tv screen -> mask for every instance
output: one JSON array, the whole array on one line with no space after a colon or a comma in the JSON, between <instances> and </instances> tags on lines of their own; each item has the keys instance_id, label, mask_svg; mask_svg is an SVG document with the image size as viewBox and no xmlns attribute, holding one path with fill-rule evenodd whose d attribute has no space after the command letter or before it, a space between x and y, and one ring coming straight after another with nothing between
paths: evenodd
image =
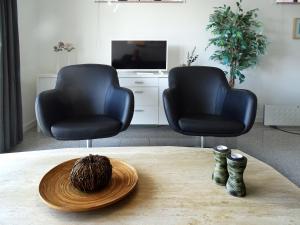
<instances>
[{"instance_id":1,"label":"tv screen","mask_svg":"<svg viewBox=\"0 0 300 225\"><path fill-rule=\"evenodd\" d=\"M112 65L115 69L120 70L167 70L167 41L112 41L112 50L111 59Z\"/></svg>"}]
</instances>

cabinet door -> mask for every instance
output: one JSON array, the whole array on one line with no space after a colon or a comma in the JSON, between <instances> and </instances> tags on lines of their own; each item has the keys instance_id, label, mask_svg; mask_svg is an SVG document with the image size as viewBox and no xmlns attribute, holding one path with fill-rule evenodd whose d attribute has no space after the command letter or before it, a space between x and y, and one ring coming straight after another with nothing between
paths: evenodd
<instances>
[{"instance_id":1,"label":"cabinet door","mask_svg":"<svg viewBox=\"0 0 300 225\"><path fill-rule=\"evenodd\" d=\"M35 94L39 95L41 92L53 89L55 88L57 77L55 76L51 76L51 75L49 76L42 76L38 77L37 81L37 85L36 89L37 93ZM37 126L37 131L40 132L39 126Z\"/></svg>"},{"instance_id":2,"label":"cabinet door","mask_svg":"<svg viewBox=\"0 0 300 225\"><path fill-rule=\"evenodd\" d=\"M144 106L135 106L134 115L133 114L132 124L137 125L157 125L158 123L158 107Z\"/></svg>"},{"instance_id":3,"label":"cabinet door","mask_svg":"<svg viewBox=\"0 0 300 225\"><path fill-rule=\"evenodd\" d=\"M48 90L54 89L56 84L56 79L58 78L54 77L39 77L37 83L37 95L42 92Z\"/></svg>"},{"instance_id":4,"label":"cabinet door","mask_svg":"<svg viewBox=\"0 0 300 225\"><path fill-rule=\"evenodd\" d=\"M135 99L135 105L140 106L149 106L158 107L158 87L131 87L130 89L133 91Z\"/></svg>"},{"instance_id":5,"label":"cabinet door","mask_svg":"<svg viewBox=\"0 0 300 225\"><path fill-rule=\"evenodd\" d=\"M125 87L138 87L142 86L149 87L153 86L156 87L158 86L158 78L148 78L138 77L134 77L132 78L119 78L120 86Z\"/></svg>"},{"instance_id":6,"label":"cabinet door","mask_svg":"<svg viewBox=\"0 0 300 225\"><path fill-rule=\"evenodd\" d=\"M168 89L169 85L168 82L168 78L160 78L159 81L159 124L162 125L168 125L168 122L165 113L163 104L163 100L162 96L165 89Z\"/></svg>"}]
</instances>

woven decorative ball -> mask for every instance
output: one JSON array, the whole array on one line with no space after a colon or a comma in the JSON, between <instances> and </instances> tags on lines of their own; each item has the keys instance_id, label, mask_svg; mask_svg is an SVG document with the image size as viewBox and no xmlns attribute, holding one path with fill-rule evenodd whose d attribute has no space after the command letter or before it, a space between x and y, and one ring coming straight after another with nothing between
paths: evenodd
<instances>
[{"instance_id":1,"label":"woven decorative ball","mask_svg":"<svg viewBox=\"0 0 300 225\"><path fill-rule=\"evenodd\" d=\"M93 155L88 156L80 159L76 161L71 171L70 176L70 180L74 187L80 191L89 193L98 191L102 189L108 185L111 179L112 175L112 166L109 159L105 156Z\"/></svg>"}]
</instances>

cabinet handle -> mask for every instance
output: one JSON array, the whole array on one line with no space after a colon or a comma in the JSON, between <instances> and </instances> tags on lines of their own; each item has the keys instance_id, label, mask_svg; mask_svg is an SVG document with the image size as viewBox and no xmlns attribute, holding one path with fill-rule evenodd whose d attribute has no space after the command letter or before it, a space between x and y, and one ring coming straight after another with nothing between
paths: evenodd
<instances>
[{"instance_id":1,"label":"cabinet handle","mask_svg":"<svg viewBox=\"0 0 300 225\"><path fill-rule=\"evenodd\" d=\"M133 93L139 94L143 94L145 92L143 91L136 91Z\"/></svg>"},{"instance_id":2,"label":"cabinet handle","mask_svg":"<svg viewBox=\"0 0 300 225\"><path fill-rule=\"evenodd\" d=\"M135 110L135 112L144 112L144 110Z\"/></svg>"},{"instance_id":3,"label":"cabinet handle","mask_svg":"<svg viewBox=\"0 0 300 225\"><path fill-rule=\"evenodd\" d=\"M144 84L144 82L142 81L135 81L135 84Z\"/></svg>"}]
</instances>

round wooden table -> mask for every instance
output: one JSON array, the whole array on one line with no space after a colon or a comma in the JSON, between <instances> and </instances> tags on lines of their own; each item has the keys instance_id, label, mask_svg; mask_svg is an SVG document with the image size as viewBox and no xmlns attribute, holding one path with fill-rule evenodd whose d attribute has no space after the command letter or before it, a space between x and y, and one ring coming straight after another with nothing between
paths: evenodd
<instances>
[{"instance_id":1,"label":"round wooden table","mask_svg":"<svg viewBox=\"0 0 300 225\"><path fill-rule=\"evenodd\" d=\"M175 224L182 225L186 224L225 225L231 224L260 225L273 224L271 225L300 224L300 189L268 165L246 155L249 159L247 168L245 172L245 181L247 188L247 196L243 198L235 198L226 193L225 188L215 185L211 179L214 163L211 149L184 148L178 147L129 147L123 148L69 149L64 149L34 152L6 154L0 155L0 225L39 225L47 223L52 225L81 224L89 225L94 224L124 224L128 225L169 224ZM125 199L112 206L95 211L82 213L65 213L48 208L40 199L38 187L42 176L56 165L68 160L88 155L89 154L99 154L122 160L135 167L139 175L139 182L136 190Z\"/></svg>"}]
</instances>

